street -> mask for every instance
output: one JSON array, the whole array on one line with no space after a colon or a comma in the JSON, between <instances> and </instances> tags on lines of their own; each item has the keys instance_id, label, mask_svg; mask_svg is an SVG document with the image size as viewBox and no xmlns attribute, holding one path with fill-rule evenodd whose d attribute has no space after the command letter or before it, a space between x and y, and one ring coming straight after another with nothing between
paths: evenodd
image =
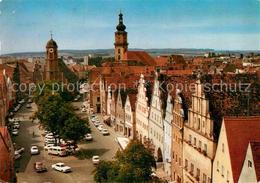
<instances>
[{"instance_id":1,"label":"street","mask_svg":"<svg viewBox=\"0 0 260 183\"><path fill-rule=\"evenodd\" d=\"M17 178L19 183L41 183L45 182L58 183L66 181L66 183L77 183L94 182L93 178L95 166L92 163L91 159L80 160L76 157L72 156L62 157L53 156L47 154L47 151L44 151L44 143L43 130L39 129L39 122L33 122L29 119L33 114L36 109L36 105L32 104L33 108L28 109L24 106L16 113L15 117L19 117L22 121L18 136L14 137L14 141L18 147L24 147L25 151L22 155L22 159L16 160L17 174ZM112 129L108 127L110 134L109 136L104 136L95 128L91 121L90 123L89 121L92 132L93 140L94 141L90 142L83 141L77 145L79 145L80 149L86 149L92 151L96 153L95 155L99 155L101 160L111 160L119 148L119 146L115 140L116 135ZM71 167L73 172L67 174L58 172L51 169L51 165L58 162L62 162ZM36 173L33 168L33 164L37 161L42 161L47 167L48 171L45 173ZM40 149L40 154L31 156L30 153L30 149L31 145L37 145ZM77 102L72 105L80 106L81 102ZM76 112L85 117L87 117L86 114L82 114L81 112Z\"/></svg>"}]
</instances>

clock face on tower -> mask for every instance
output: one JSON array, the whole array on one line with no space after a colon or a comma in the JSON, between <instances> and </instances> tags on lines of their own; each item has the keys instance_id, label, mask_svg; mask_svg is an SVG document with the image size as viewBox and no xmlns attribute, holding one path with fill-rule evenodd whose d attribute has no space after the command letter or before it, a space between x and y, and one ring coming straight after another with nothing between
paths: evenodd
<instances>
[{"instance_id":1,"label":"clock face on tower","mask_svg":"<svg viewBox=\"0 0 260 183\"><path fill-rule=\"evenodd\" d=\"M54 51L53 48L50 48L49 51L51 53L55 52Z\"/></svg>"}]
</instances>

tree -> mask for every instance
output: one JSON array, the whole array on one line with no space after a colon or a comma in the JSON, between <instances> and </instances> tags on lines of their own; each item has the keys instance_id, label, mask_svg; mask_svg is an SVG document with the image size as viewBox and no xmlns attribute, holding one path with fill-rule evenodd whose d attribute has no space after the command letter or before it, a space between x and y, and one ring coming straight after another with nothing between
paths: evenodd
<instances>
[{"instance_id":1,"label":"tree","mask_svg":"<svg viewBox=\"0 0 260 183\"><path fill-rule=\"evenodd\" d=\"M75 116L70 116L66 121L65 119L64 125L61 130L60 133L61 137L67 140L73 140L76 145L77 143L77 142L83 138L85 134L90 132L90 128L86 126L86 122L83 120L74 115Z\"/></svg>"},{"instance_id":2,"label":"tree","mask_svg":"<svg viewBox=\"0 0 260 183\"><path fill-rule=\"evenodd\" d=\"M149 150L145 148L143 144L136 140L132 140L129 144L126 149L121 152L119 151L117 152L115 161L101 162L97 167L95 175L95 181L98 182L148 182L153 180L152 175L151 177L152 172L152 168L156 168L156 162L153 156Z\"/></svg>"},{"instance_id":3,"label":"tree","mask_svg":"<svg viewBox=\"0 0 260 183\"><path fill-rule=\"evenodd\" d=\"M18 62L17 62L13 72L13 80L15 85L16 95L16 100L18 101L22 99L22 94L20 90L20 87L19 87L21 83L20 82L20 71Z\"/></svg>"}]
</instances>

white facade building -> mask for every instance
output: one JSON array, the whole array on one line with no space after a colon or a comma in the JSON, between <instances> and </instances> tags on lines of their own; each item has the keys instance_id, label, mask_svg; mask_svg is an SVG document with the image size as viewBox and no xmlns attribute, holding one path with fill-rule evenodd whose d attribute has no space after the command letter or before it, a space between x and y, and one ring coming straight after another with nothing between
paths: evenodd
<instances>
[{"instance_id":1,"label":"white facade building","mask_svg":"<svg viewBox=\"0 0 260 183\"><path fill-rule=\"evenodd\" d=\"M146 92L144 76L142 73L139 82L137 98L136 107L136 134L138 139L143 143L147 140L148 140L148 122L149 112L148 99L146 96Z\"/></svg>"},{"instance_id":2,"label":"white facade building","mask_svg":"<svg viewBox=\"0 0 260 183\"><path fill-rule=\"evenodd\" d=\"M154 155L158 162L162 162L163 160L163 153L164 135L164 130L163 117L162 102L160 97L161 95L160 87L160 83L158 79L158 74L156 73L153 90L152 99L150 108L149 123L149 138L154 146Z\"/></svg>"},{"instance_id":3,"label":"white facade building","mask_svg":"<svg viewBox=\"0 0 260 183\"><path fill-rule=\"evenodd\" d=\"M171 176L171 161L172 141L172 127L173 113L173 109L172 96L168 93L166 110L166 114L164 120L163 119L164 127L164 164L165 171L167 175L167 176Z\"/></svg>"}]
</instances>

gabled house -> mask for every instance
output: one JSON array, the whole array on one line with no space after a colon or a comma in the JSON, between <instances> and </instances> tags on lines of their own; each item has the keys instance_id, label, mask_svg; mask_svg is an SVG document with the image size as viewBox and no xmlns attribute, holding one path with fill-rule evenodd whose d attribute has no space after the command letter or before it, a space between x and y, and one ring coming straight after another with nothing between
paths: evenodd
<instances>
[{"instance_id":1,"label":"gabled house","mask_svg":"<svg viewBox=\"0 0 260 183\"><path fill-rule=\"evenodd\" d=\"M128 94L126 100L124 108L125 112L125 126L124 135L129 138L131 139L135 138L135 129L136 121L135 123L136 118L135 113L137 95L135 94Z\"/></svg>"},{"instance_id":2,"label":"gabled house","mask_svg":"<svg viewBox=\"0 0 260 183\"><path fill-rule=\"evenodd\" d=\"M238 183L251 182L260 182L260 141L256 142L249 142L247 150L241 173L239 178Z\"/></svg>"},{"instance_id":3,"label":"gabled house","mask_svg":"<svg viewBox=\"0 0 260 183\"><path fill-rule=\"evenodd\" d=\"M248 117L224 117L221 128L215 157L213 167L213 182L222 182L237 183L242 170L245 158L251 158L247 156L248 144L254 141L260 141L260 116L250 116ZM242 176L241 179L242 182Z\"/></svg>"},{"instance_id":4,"label":"gabled house","mask_svg":"<svg viewBox=\"0 0 260 183\"><path fill-rule=\"evenodd\" d=\"M184 133L183 135L184 123L186 119L187 121L187 113L186 115L187 110L185 106L184 98L181 95L180 90L177 90L174 99L173 113L172 128L172 136L171 141L172 139L172 144L171 151L172 149L171 155L172 159L171 162L171 166L172 170L171 175L173 181L176 181L176 183L182 183L183 181L183 167L184 169L183 165L183 139Z\"/></svg>"},{"instance_id":5,"label":"gabled house","mask_svg":"<svg viewBox=\"0 0 260 183\"><path fill-rule=\"evenodd\" d=\"M125 97L120 90L118 92L116 106L116 118L115 122L116 122L115 126L115 130L121 133L122 134L124 134L125 126L125 113L124 106L126 98Z\"/></svg>"},{"instance_id":6,"label":"gabled house","mask_svg":"<svg viewBox=\"0 0 260 183\"><path fill-rule=\"evenodd\" d=\"M164 130L164 167L165 171L167 176L171 177L171 162L172 158L171 154L172 150L172 129L173 111L173 104L172 97L170 93L169 92L167 97L166 112L164 120L163 118Z\"/></svg>"},{"instance_id":7,"label":"gabled house","mask_svg":"<svg viewBox=\"0 0 260 183\"><path fill-rule=\"evenodd\" d=\"M155 77L153 90L151 103L150 107L149 124L149 136L148 136L152 143L154 147L154 155L156 158L158 162L162 162L164 157L163 155L164 135L164 131L163 114L162 103L161 99L160 82L158 79L158 73L156 73Z\"/></svg>"},{"instance_id":8,"label":"gabled house","mask_svg":"<svg viewBox=\"0 0 260 183\"><path fill-rule=\"evenodd\" d=\"M117 97L118 93L117 91L113 91L113 93L111 90L112 95L111 93L111 107L110 112L111 112L110 116L111 120L111 123L114 127L116 124L116 119L117 103Z\"/></svg>"},{"instance_id":9,"label":"gabled house","mask_svg":"<svg viewBox=\"0 0 260 183\"><path fill-rule=\"evenodd\" d=\"M213 160L215 155L216 147L216 141L213 135L213 130L214 124L211 118L209 108L209 101L206 97L204 91L203 86L199 78L195 84L195 89L192 95L192 103L188 113L188 122L184 124L184 131L183 154L184 165L183 178L183 182L188 183L197 183L201 182L210 183L212 182L212 172ZM216 182L221 182L220 180Z\"/></svg>"},{"instance_id":10,"label":"gabled house","mask_svg":"<svg viewBox=\"0 0 260 183\"><path fill-rule=\"evenodd\" d=\"M148 140L148 126L149 108L149 99L147 95L147 89L145 85L145 81L144 76L145 75L141 74L138 87L138 91L136 105L135 114L136 112L136 136L144 145Z\"/></svg>"}]
</instances>

